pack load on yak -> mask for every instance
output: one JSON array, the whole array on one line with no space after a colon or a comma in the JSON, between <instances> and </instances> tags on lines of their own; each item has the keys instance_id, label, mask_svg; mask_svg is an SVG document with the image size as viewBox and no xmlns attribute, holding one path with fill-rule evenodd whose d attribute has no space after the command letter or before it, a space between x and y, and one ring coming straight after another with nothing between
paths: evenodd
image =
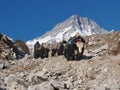
<instances>
[{"instance_id":1,"label":"pack load on yak","mask_svg":"<svg viewBox=\"0 0 120 90\"><path fill-rule=\"evenodd\" d=\"M77 33L76 34L74 37L70 37L68 40L68 43L67 48L65 54L66 59L67 57L67 60L76 60L82 58L84 50L85 42L84 38L79 35L81 34Z\"/></svg>"},{"instance_id":2,"label":"pack load on yak","mask_svg":"<svg viewBox=\"0 0 120 90\"><path fill-rule=\"evenodd\" d=\"M46 43L42 43L41 46L39 42L36 42L34 46L34 58L36 58L36 59L40 57L40 58L44 59L42 58L45 58L49 56L49 51L50 51L47 47Z\"/></svg>"},{"instance_id":3,"label":"pack load on yak","mask_svg":"<svg viewBox=\"0 0 120 90\"><path fill-rule=\"evenodd\" d=\"M38 48L40 47L40 43L37 41L34 45L34 58L36 58L36 60L39 56L39 52Z\"/></svg>"},{"instance_id":4,"label":"pack load on yak","mask_svg":"<svg viewBox=\"0 0 120 90\"><path fill-rule=\"evenodd\" d=\"M74 37L71 37L67 40L69 41L63 40L62 42L58 43L52 43L52 46L49 50L48 48L46 44L47 43L42 43L40 46L39 42L36 42L34 46L34 57L36 58L41 57L42 59L47 57L49 56L49 52L51 49L51 56L64 55L67 60L77 60L82 58L84 51L85 41L83 37L79 35L81 34L77 33L76 34Z\"/></svg>"}]
</instances>

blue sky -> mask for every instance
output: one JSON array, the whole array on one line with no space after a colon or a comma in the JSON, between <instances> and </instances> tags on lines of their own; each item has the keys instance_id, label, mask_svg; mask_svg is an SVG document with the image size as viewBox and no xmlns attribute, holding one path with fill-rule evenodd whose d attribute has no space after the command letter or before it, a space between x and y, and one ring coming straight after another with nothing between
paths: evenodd
<instances>
[{"instance_id":1,"label":"blue sky","mask_svg":"<svg viewBox=\"0 0 120 90\"><path fill-rule=\"evenodd\" d=\"M96 21L100 26L108 30L114 29L116 30L120 30L120 0L0 0L0 32L4 33L13 38L14 40L21 39L25 41L32 39L36 37L40 36L53 28L56 24L65 20L71 16L75 14L76 15L89 18Z\"/></svg>"}]
</instances>

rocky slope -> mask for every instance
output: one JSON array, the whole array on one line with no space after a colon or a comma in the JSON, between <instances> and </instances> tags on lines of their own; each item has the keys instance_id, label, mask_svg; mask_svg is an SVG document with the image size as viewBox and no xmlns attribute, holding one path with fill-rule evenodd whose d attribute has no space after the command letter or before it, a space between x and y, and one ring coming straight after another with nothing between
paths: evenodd
<instances>
[{"instance_id":1,"label":"rocky slope","mask_svg":"<svg viewBox=\"0 0 120 90\"><path fill-rule=\"evenodd\" d=\"M91 58L86 57L79 61L67 61L63 56L46 58L47 59L32 59L28 56L25 56L27 57L23 59L18 61L11 61L7 63L7 68L3 69L0 70L0 87L2 88L1 90L46 90L120 90L120 58L119 60L120 55L116 55L118 56L114 56L102 57L98 56Z\"/></svg>"},{"instance_id":2,"label":"rocky slope","mask_svg":"<svg viewBox=\"0 0 120 90\"><path fill-rule=\"evenodd\" d=\"M86 43L86 49L88 53L91 53L95 55L95 54L98 55L117 55L117 53L120 53L120 32L111 32L106 34L100 35L101 34L93 35L86 37L86 41L87 45Z\"/></svg>"},{"instance_id":3,"label":"rocky slope","mask_svg":"<svg viewBox=\"0 0 120 90\"><path fill-rule=\"evenodd\" d=\"M18 60L0 61L0 90L120 90L120 32L111 32L111 33L103 35L96 35L88 36L86 39L87 42L86 47L83 58L81 60L75 61L67 61L64 57L64 56L51 57L43 59L34 59L33 56L27 55L22 59Z\"/></svg>"}]
</instances>

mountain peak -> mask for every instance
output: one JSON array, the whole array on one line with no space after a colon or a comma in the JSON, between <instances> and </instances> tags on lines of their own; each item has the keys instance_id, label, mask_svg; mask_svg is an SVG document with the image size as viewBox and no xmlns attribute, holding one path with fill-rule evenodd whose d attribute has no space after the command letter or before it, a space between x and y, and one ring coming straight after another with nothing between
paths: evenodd
<instances>
[{"instance_id":1,"label":"mountain peak","mask_svg":"<svg viewBox=\"0 0 120 90\"><path fill-rule=\"evenodd\" d=\"M74 20L79 19L79 16L77 15L73 15L69 18Z\"/></svg>"},{"instance_id":2,"label":"mountain peak","mask_svg":"<svg viewBox=\"0 0 120 90\"><path fill-rule=\"evenodd\" d=\"M6 38L12 41L14 40L3 33L0 33L0 40L2 38L6 39Z\"/></svg>"},{"instance_id":3,"label":"mountain peak","mask_svg":"<svg viewBox=\"0 0 120 90\"><path fill-rule=\"evenodd\" d=\"M87 18L88 17L80 17L77 15L72 15L71 17L62 22L58 24L51 30L42 36L29 41L27 43L28 46L33 47L33 46L37 40L38 41L41 43L45 42L46 43L52 43L54 41L60 42L61 41L64 39L68 40L68 39L76 34L76 32L80 33L80 35L85 36L87 36L95 34L103 34L107 32L107 31L99 26L96 22L92 20Z\"/></svg>"}]
</instances>

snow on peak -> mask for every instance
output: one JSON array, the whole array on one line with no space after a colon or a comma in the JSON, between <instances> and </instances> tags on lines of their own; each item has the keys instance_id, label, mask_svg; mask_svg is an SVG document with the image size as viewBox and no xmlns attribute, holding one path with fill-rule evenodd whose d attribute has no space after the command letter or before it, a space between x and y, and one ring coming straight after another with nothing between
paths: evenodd
<instances>
[{"instance_id":1,"label":"snow on peak","mask_svg":"<svg viewBox=\"0 0 120 90\"><path fill-rule=\"evenodd\" d=\"M64 39L68 39L73 36L74 36L77 31L78 33L79 31L80 35L85 36L96 34L103 34L108 32L102 28L98 25L97 24L96 22L92 20L87 18L88 17L80 17L76 15L74 15L72 16L63 22L60 23L56 25L53 29L42 36L34 39L32 40L27 41L26 43L30 48L34 48L33 47L37 40L38 41L41 43L52 43L52 41L56 41L59 42L63 40Z\"/></svg>"}]
</instances>

